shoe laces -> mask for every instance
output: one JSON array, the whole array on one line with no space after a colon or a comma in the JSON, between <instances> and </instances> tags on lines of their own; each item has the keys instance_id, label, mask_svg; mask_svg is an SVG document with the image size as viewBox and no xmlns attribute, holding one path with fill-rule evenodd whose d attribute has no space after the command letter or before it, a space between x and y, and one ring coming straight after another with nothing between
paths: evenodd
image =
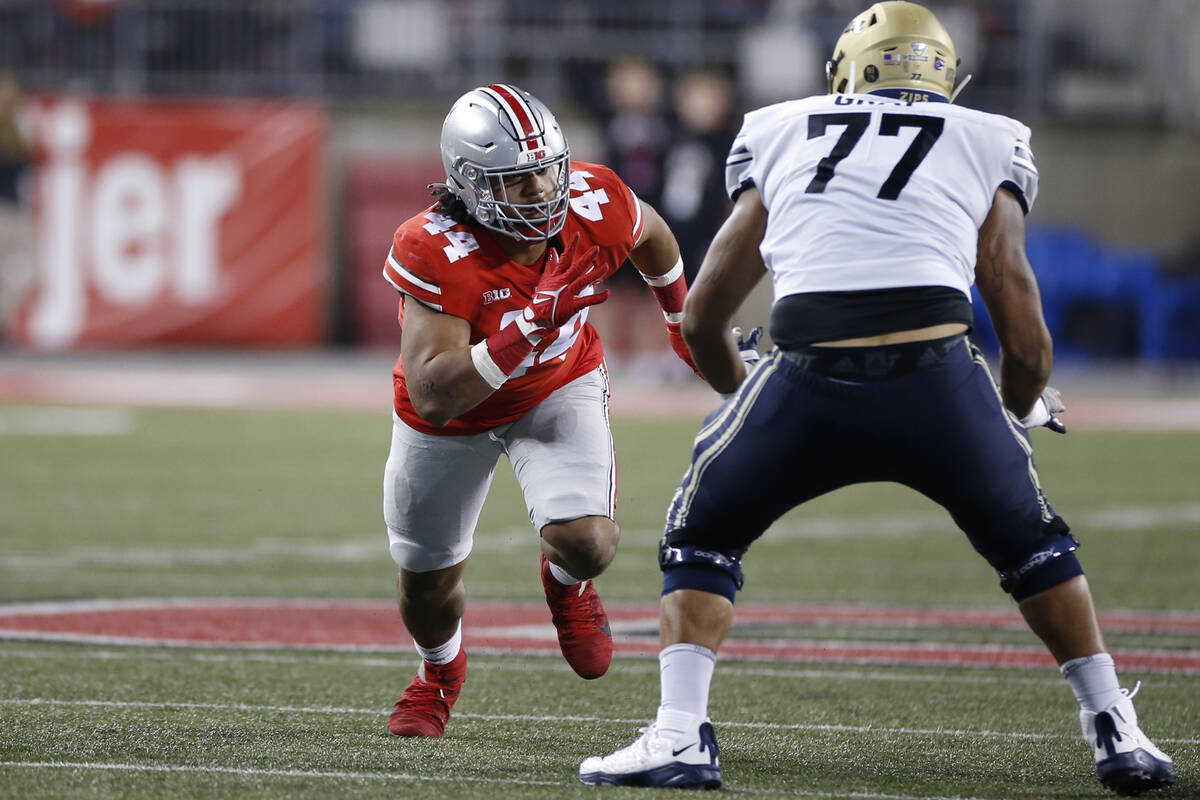
<instances>
[{"instance_id":1,"label":"shoe laces","mask_svg":"<svg viewBox=\"0 0 1200 800\"><path fill-rule=\"evenodd\" d=\"M395 705L396 710L434 719L448 716L453 699L449 694L453 690L434 684L422 682L410 685L401 698Z\"/></svg>"},{"instance_id":2,"label":"shoe laces","mask_svg":"<svg viewBox=\"0 0 1200 800\"><path fill-rule=\"evenodd\" d=\"M422 664L418 676L418 680L414 680L406 690L405 695L418 702L430 700L443 703L452 702L461 684L460 680L443 683L430 680L424 664Z\"/></svg>"},{"instance_id":3,"label":"shoe laces","mask_svg":"<svg viewBox=\"0 0 1200 800\"><path fill-rule=\"evenodd\" d=\"M628 745L609 754L604 760L616 764L635 764L643 757L649 753L649 744L653 737L653 724L638 729L639 737Z\"/></svg>"},{"instance_id":4,"label":"shoe laces","mask_svg":"<svg viewBox=\"0 0 1200 800\"><path fill-rule=\"evenodd\" d=\"M1140 689L1141 685L1141 681L1139 679L1132 690L1125 688L1121 688L1120 691L1125 698L1132 700L1136 695Z\"/></svg>"},{"instance_id":5,"label":"shoe laces","mask_svg":"<svg viewBox=\"0 0 1200 800\"><path fill-rule=\"evenodd\" d=\"M413 699L423 701L427 699L431 699L437 701L444 701L446 698L446 687L431 683L426 682L423 682L412 685L406 693Z\"/></svg>"},{"instance_id":6,"label":"shoe laces","mask_svg":"<svg viewBox=\"0 0 1200 800\"><path fill-rule=\"evenodd\" d=\"M658 730L656 724L652 722L646 726L638 728L639 738L633 743L633 747L643 752L649 753L652 744L656 739L661 738Z\"/></svg>"},{"instance_id":7,"label":"shoe laces","mask_svg":"<svg viewBox=\"0 0 1200 800\"><path fill-rule=\"evenodd\" d=\"M566 590L557 596L554 611L571 623L594 623L596 614L591 598L587 595L588 584L591 581L581 581L578 585L566 586Z\"/></svg>"}]
</instances>

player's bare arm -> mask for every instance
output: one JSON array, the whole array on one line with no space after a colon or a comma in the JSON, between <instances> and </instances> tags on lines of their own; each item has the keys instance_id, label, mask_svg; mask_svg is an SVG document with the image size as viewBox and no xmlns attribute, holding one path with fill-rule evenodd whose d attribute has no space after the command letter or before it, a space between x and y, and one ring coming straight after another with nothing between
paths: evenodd
<instances>
[{"instance_id":1,"label":"player's bare arm","mask_svg":"<svg viewBox=\"0 0 1200 800\"><path fill-rule=\"evenodd\" d=\"M677 241L666 223L653 207L643 201L639 201L644 221L643 231L641 237L630 253L630 258L639 271L645 276L658 277L665 275L676 265L680 258L680 251Z\"/></svg>"},{"instance_id":2,"label":"player's bare arm","mask_svg":"<svg viewBox=\"0 0 1200 800\"><path fill-rule=\"evenodd\" d=\"M470 326L465 320L429 309L420 303L406 299L401 351L410 397L417 414L438 428L479 404L495 391L480 374L473 363L469 344Z\"/></svg>"},{"instance_id":3,"label":"player's bare arm","mask_svg":"<svg viewBox=\"0 0 1200 800\"><path fill-rule=\"evenodd\" d=\"M745 364L731 333L731 326L734 315L766 272L759 249L766 229L767 211L756 188L750 186L739 195L730 215L715 236L685 303L682 330L699 370L714 389L723 394L733 392L746 376Z\"/></svg>"},{"instance_id":4,"label":"player's bare arm","mask_svg":"<svg viewBox=\"0 0 1200 800\"><path fill-rule=\"evenodd\" d=\"M674 352L694 371L699 374L681 331L682 314L687 292L687 285L684 266L677 241L668 226L655 209L645 202L637 200L643 221L642 231L629 256L643 279L650 287L662 309L670 344Z\"/></svg>"},{"instance_id":5,"label":"player's bare arm","mask_svg":"<svg viewBox=\"0 0 1200 800\"><path fill-rule=\"evenodd\" d=\"M977 286L988 310L1001 348L1000 367L1000 388L1005 405L1019 417L1027 416L1048 381L1052 365L1052 341L1044 320L1037 282L1025 252L1025 223L1023 211L1017 198L1004 188L996 190L992 208L979 231L976 276Z\"/></svg>"}]
</instances>

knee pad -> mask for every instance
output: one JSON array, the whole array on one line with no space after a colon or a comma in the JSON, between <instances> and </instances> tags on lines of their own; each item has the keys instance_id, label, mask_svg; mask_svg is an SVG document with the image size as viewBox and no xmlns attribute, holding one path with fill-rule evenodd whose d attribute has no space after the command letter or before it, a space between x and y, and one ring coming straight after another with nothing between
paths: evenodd
<instances>
[{"instance_id":1,"label":"knee pad","mask_svg":"<svg viewBox=\"0 0 1200 800\"><path fill-rule=\"evenodd\" d=\"M1001 582L1001 588L1012 596L1015 601L1019 602L1033 595L1051 588L1084 573L1075 553L1080 543L1065 529L1066 525L1056 516L1047 537L1027 559L1012 569L998 572Z\"/></svg>"},{"instance_id":2,"label":"knee pad","mask_svg":"<svg viewBox=\"0 0 1200 800\"><path fill-rule=\"evenodd\" d=\"M664 575L662 595L681 589L692 589L722 595L734 603L736 592L743 586L743 576L738 557L729 555L708 547L684 544L672 545L665 536L660 543L659 563Z\"/></svg>"}]
</instances>

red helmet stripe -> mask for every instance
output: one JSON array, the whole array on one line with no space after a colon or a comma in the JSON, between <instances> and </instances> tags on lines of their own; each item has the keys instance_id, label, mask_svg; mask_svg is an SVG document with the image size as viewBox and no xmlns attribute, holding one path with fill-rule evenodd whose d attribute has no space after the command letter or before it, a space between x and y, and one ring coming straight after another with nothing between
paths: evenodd
<instances>
[{"instance_id":1,"label":"red helmet stripe","mask_svg":"<svg viewBox=\"0 0 1200 800\"><path fill-rule=\"evenodd\" d=\"M517 129L522 133L521 142L524 149L529 150L544 146L534 127L532 116L528 107L518 93L506 85L495 84L487 87L499 100L502 106L513 120Z\"/></svg>"}]
</instances>

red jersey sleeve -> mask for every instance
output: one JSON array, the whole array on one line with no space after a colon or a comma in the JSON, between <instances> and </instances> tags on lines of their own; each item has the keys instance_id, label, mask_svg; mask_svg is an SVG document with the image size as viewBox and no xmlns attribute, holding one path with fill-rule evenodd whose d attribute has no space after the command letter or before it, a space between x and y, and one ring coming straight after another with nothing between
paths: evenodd
<instances>
[{"instance_id":1,"label":"red jersey sleeve","mask_svg":"<svg viewBox=\"0 0 1200 800\"><path fill-rule=\"evenodd\" d=\"M470 310L464 302L461 276L445 275L446 269L452 269L455 263L475 253L481 247L477 237L450 219L430 209L402 224L396 231L383 268L383 277L396 289L433 310L466 318L470 317Z\"/></svg>"},{"instance_id":2,"label":"red jersey sleeve","mask_svg":"<svg viewBox=\"0 0 1200 800\"><path fill-rule=\"evenodd\" d=\"M563 238L567 242L572 234L570 228L583 228L600 248L612 256L619 256L618 263L623 262L642 235L644 224L640 201L629 187L609 167L587 162L573 162L570 180L570 214Z\"/></svg>"}]
</instances>

